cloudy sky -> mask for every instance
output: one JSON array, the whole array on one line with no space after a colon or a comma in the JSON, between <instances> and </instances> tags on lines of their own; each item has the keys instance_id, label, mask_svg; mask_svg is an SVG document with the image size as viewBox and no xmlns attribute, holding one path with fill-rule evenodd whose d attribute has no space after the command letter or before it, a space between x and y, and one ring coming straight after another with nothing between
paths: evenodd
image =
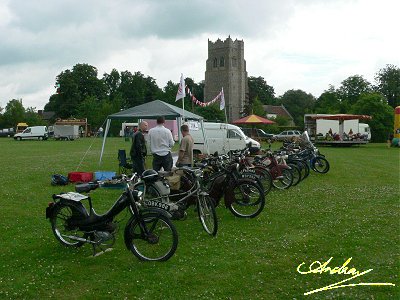
<instances>
[{"instance_id":1,"label":"cloudy sky","mask_svg":"<svg viewBox=\"0 0 400 300\"><path fill-rule=\"evenodd\" d=\"M23 106L43 109L54 89L56 75L78 63L88 63L98 68L99 77L115 68L120 71L139 71L156 79L159 87L163 88L168 80L178 82L181 73L199 82L204 79L208 40L224 39L230 35L232 39L244 40L245 57L249 76L261 76L274 88L277 96L290 89L301 89L317 97L332 84L337 87L347 77L358 74L374 84L374 74L388 63L400 67L400 45L398 15L400 8L400 1L396 0L203 0L57 0L0 0L0 107L4 107L10 99L23 99Z\"/></svg>"}]
</instances>

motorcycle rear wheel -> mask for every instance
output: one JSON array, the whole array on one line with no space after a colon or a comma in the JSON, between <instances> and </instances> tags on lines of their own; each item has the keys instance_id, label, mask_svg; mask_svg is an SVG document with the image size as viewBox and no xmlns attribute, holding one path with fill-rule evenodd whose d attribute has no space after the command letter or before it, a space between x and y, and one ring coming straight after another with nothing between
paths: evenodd
<instances>
[{"instance_id":1,"label":"motorcycle rear wheel","mask_svg":"<svg viewBox=\"0 0 400 300\"><path fill-rule=\"evenodd\" d=\"M86 217L83 213L73 206L61 204L56 207L52 216L50 219L51 224L53 233L58 241L64 246L69 247L79 247L86 243L80 239L85 239L86 241L88 235L84 232L80 231L78 227L73 225L73 220L81 219Z\"/></svg>"}]
</instances>

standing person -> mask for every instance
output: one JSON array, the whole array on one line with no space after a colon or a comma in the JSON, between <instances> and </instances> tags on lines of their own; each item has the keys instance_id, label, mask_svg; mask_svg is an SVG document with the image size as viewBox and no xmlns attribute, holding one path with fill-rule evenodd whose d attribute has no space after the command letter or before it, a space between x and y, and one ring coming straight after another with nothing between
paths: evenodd
<instances>
[{"instance_id":1,"label":"standing person","mask_svg":"<svg viewBox=\"0 0 400 300\"><path fill-rule=\"evenodd\" d=\"M165 119L163 116L157 117L157 126L149 130L149 137L150 149L153 156L153 170L159 171L163 167L164 171L171 171L173 163L173 161L171 153L171 149L174 144L174 142L171 131L164 127Z\"/></svg>"},{"instance_id":2,"label":"standing person","mask_svg":"<svg viewBox=\"0 0 400 300\"><path fill-rule=\"evenodd\" d=\"M179 149L178 158L176 164L177 167L187 166L191 167L193 163L193 147L194 141L192 137L189 132L189 126L185 124L181 126L181 132L183 137L181 141L181 144Z\"/></svg>"},{"instance_id":3,"label":"standing person","mask_svg":"<svg viewBox=\"0 0 400 300\"><path fill-rule=\"evenodd\" d=\"M132 144L130 152L130 154L132 161L134 171L136 171L138 175L140 175L144 172L145 168L145 158L147 153L147 149L145 140L144 135L143 133L147 131L148 126L148 122L143 121L139 123L139 128L133 136L132 139Z\"/></svg>"},{"instance_id":4,"label":"standing person","mask_svg":"<svg viewBox=\"0 0 400 300\"><path fill-rule=\"evenodd\" d=\"M387 145L389 149L392 145L392 143L394 136L393 132L390 132L388 136Z\"/></svg>"}]
</instances>

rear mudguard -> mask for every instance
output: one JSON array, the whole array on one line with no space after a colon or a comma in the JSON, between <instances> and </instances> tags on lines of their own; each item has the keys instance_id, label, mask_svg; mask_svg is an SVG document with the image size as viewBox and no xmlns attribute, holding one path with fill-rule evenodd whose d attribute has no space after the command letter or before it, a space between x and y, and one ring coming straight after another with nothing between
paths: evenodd
<instances>
[{"instance_id":1,"label":"rear mudguard","mask_svg":"<svg viewBox=\"0 0 400 300\"><path fill-rule=\"evenodd\" d=\"M146 216L150 216L154 215L155 216L162 215L168 218L172 218L172 215L164 210L156 208L148 208L150 209L145 209L141 211L142 218L146 218ZM131 226L136 220L137 219L135 215L133 215L128 221L124 231L124 236L125 244L128 250L130 250L131 245L128 244L128 237L132 234L130 231Z\"/></svg>"},{"instance_id":2,"label":"rear mudguard","mask_svg":"<svg viewBox=\"0 0 400 300\"><path fill-rule=\"evenodd\" d=\"M54 203L54 204L47 207L46 210L46 218L51 218L54 214L55 209L59 206L62 205L67 205L75 208L84 215L88 217L90 215L89 214L84 206L81 202L72 200L68 200L63 198L58 198L59 201L55 202Z\"/></svg>"}]
</instances>

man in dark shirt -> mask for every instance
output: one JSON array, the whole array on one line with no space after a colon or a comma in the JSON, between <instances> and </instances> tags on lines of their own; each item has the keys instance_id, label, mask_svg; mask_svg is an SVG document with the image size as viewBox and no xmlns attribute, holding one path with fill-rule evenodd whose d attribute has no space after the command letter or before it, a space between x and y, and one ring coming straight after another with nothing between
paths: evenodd
<instances>
[{"instance_id":1,"label":"man in dark shirt","mask_svg":"<svg viewBox=\"0 0 400 300\"><path fill-rule=\"evenodd\" d=\"M148 126L148 122L143 121L139 123L139 130L137 130L133 136L132 140L132 144L130 152L130 154L132 161L133 167L133 171L140 175L144 172L145 168L145 158L147 153L147 149L145 140L144 135L143 133L147 131Z\"/></svg>"}]
</instances>

